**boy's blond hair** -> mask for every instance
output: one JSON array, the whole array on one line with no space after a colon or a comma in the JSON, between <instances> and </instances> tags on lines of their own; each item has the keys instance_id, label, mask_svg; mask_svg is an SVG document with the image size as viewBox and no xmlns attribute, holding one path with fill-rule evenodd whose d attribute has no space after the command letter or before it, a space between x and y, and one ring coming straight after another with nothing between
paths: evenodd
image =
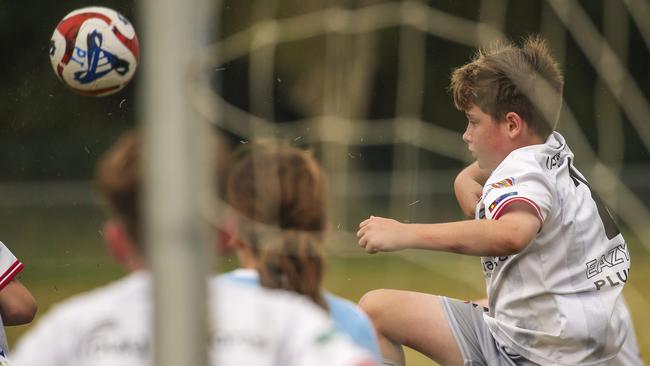
<instances>
[{"instance_id":1,"label":"boy's blond hair","mask_svg":"<svg viewBox=\"0 0 650 366\"><path fill-rule=\"evenodd\" d=\"M539 136L545 138L555 129L562 103L563 77L557 63L550 54L544 40L538 36L529 36L520 47L510 42L499 42L488 48L479 50L472 61L454 70L452 74L450 87L456 108L465 112L475 105L497 121L501 121L509 111L520 115Z\"/></svg>"}]
</instances>

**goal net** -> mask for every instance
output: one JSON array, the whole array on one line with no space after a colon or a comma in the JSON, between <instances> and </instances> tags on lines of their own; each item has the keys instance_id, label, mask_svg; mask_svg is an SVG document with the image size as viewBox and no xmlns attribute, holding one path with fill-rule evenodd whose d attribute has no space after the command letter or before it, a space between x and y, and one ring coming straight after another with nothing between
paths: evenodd
<instances>
[{"instance_id":1,"label":"goal net","mask_svg":"<svg viewBox=\"0 0 650 366\"><path fill-rule=\"evenodd\" d=\"M195 56L187 83L194 109L222 133L229 149L261 139L278 141L313 148L328 175L332 234L327 247L331 266L348 273L345 259L368 258L356 245L357 224L370 215L386 216L406 222L433 222L463 218L451 189L455 175L472 160L461 137L466 125L465 116L454 109L448 89L450 70L466 62L477 48L502 39L516 40L533 33L542 34L565 73L566 90L558 129L566 138L578 158L576 163L624 227L632 252L640 252L640 261L646 260L650 245L650 207L647 158L650 147L648 55L650 48L650 4L640 0L581 2L573 0L557 0L522 2L504 0L461 2L360 0L356 1L242 0L221 2L219 40ZM463 257L408 251L393 254L402 262L367 271L376 278L375 287L395 285L428 292L456 286L472 289L465 296L480 296L483 284L477 261ZM625 287L635 318L650 299L640 280ZM356 279L330 272L335 281L351 281L334 285L367 290L369 285L354 285ZM401 273L410 269L427 278L416 280ZM196 82L207 72L212 78L210 84ZM641 335L641 349L650 347L650 340ZM407 276L406 282L396 283L393 277Z\"/></svg>"}]
</instances>

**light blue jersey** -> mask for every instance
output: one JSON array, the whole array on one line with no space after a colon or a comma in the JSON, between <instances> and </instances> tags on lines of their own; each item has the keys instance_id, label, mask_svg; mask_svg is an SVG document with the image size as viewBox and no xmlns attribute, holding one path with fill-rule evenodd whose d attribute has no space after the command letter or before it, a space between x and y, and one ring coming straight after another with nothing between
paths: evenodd
<instances>
[{"instance_id":1,"label":"light blue jersey","mask_svg":"<svg viewBox=\"0 0 650 366\"><path fill-rule=\"evenodd\" d=\"M357 305L350 301L337 296L325 291L324 296L330 311L330 315L336 326L339 331L349 336L355 343L368 351L379 361L382 359L380 353L377 339L371 322L365 313L359 309ZM215 277L217 281L227 281L232 283L236 283L248 286L260 286L259 277L257 271L252 269L238 269Z\"/></svg>"}]
</instances>

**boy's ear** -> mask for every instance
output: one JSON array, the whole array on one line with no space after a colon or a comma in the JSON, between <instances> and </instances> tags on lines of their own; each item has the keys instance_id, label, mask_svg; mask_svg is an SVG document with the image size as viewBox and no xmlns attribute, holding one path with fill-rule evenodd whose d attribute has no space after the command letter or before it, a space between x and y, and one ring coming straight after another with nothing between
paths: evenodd
<instances>
[{"instance_id":1,"label":"boy's ear","mask_svg":"<svg viewBox=\"0 0 650 366\"><path fill-rule=\"evenodd\" d=\"M507 131L510 138L515 138L522 134L526 126L524 121L518 113L514 112L509 112L505 114L505 119Z\"/></svg>"},{"instance_id":2,"label":"boy's ear","mask_svg":"<svg viewBox=\"0 0 650 366\"><path fill-rule=\"evenodd\" d=\"M228 210L217 228L217 251L221 254L226 254L233 250L240 249L245 245L239 240L240 235L240 231L235 212Z\"/></svg>"},{"instance_id":3,"label":"boy's ear","mask_svg":"<svg viewBox=\"0 0 650 366\"><path fill-rule=\"evenodd\" d=\"M103 237L108 250L113 257L120 263L125 263L132 254L133 250L131 240L120 222L115 219L109 219L104 223L103 230Z\"/></svg>"},{"instance_id":4,"label":"boy's ear","mask_svg":"<svg viewBox=\"0 0 650 366\"><path fill-rule=\"evenodd\" d=\"M219 255L226 255L230 253L234 249L232 245L232 241L235 235L234 230L233 223L227 213L226 215L220 222L216 224L215 249Z\"/></svg>"}]
</instances>

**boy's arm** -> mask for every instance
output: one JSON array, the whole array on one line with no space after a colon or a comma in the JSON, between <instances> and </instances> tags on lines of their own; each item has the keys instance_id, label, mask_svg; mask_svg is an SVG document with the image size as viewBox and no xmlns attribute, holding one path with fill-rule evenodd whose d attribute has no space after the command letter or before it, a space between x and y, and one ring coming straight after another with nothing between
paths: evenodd
<instances>
[{"instance_id":1,"label":"boy's arm","mask_svg":"<svg viewBox=\"0 0 650 366\"><path fill-rule=\"evenodd\" d=\"M454 191L458 202L464 215L469 218L474 218L476 205L482 194L483 186L490 175L490 171L482 170L476 161L462 170L457 176L454 182Z\"/></svg>"},{"instance_id":2,"label":"boy's arm","mask_svg":"<svg viewBox=\"0 0 650 366\"><path fill-rule=\"evenodd\" d=\"M390 219L378 217L371 217L360 224L360 229L357 234L360 246L370 253L408 249L423 249L445 251L478 256L504 256L517 253L524 249L533 239L541 226L541 220L530 205L520 202L515 202L507 207L503 215L497 220L472 220L435 224L406 224Z\"/></svg>"},{"instance_id":3,"label":"boy's arm","mask_svg":"<svg viewBox=\"0 0 650 366\"><path fill-rule=\"evenodd\" d=\"M37 305L35 300L30 291L26 288L16 279L12 279L7 285L0 290L0 313L4 325L19 325L28 323L32 321L37 311Z\"/></svg>"}]
</instances>

